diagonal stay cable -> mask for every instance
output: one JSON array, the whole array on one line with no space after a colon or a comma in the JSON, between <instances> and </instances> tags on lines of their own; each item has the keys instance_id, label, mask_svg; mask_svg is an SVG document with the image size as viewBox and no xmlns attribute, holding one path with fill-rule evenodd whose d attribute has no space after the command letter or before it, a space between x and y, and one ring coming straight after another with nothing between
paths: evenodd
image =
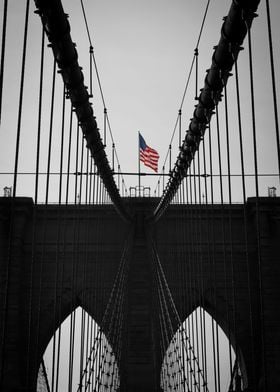
<instances>
[{"instance_id":1,"label":"diagonal stay cable","mask_svg":"<svg viewBox=\"0 0 280 392\"><path fill-rule=\"evenodd\" d=\"M116 307L118 299L120 296L120 291L125 285L126 274L128 266L128 257L130 249L132 231L129 231L124 246L121 258L115 278L107 304L100 325L98 329L94 343L90 349L86 361L84 368L79 378L82 380L87 376L87 373L91 373L93 369L88 369L89 365L97 359L97 349L101 342L101 335L106 326L107 333L106 334L109 340L112 341L112 328L115 316L114 310ZM77 392L81 391L82 389L81 385L77 388Z\"/></svg>"},{"instance_id":2,"label":"diagonal stay cable","mask_svg":"<svg viewBox=\"0 0 280 392\"><path fill-rule=\"evenodd\" d=\"M207 72L204 86L199 96L198 101L191 120L175 164L160 201L154 211L154 219L157 221L171 202L188 170L203 137L207 127L210 121L215 108L222 99L222 93L223 89L226 84L233 66L241 49L241 45L247 33L247 26L251 26L254 16L259 4L260 0L253 0L249 3L244 0L233 1L228 14L224 21L221 31L221 36L218 44L215 48L210 69Z\"/></svg>"},{"instance_id":3,"label":"diagonal stay cable","mask_svg":"<svg viewBox=\"0 0 280 392\"><path fill-rule=\"evenodd\" d=\"M108 114L108 108L106 104L103 88L102 88L100 75L98 70L97 63L94 52L93 42L91 36L88 23L85 9L83 0L80 0L82 11L83 16L85 24L87 35L90 47L90 55L93 61L96 75L99 89L103 105L104 113L106 114L105 121L108 125L108 127L112 143L116 145L113 135L111 125ZM114 154L115 154L118 166L120 167L120 164L118 156L116 149L114 149ZM123 181L124 179L122 173L120 173L122 178ZM104 141L105 146L106 145L106 141Z\"/></svg>"},{"instance_id":4,"label":"diagonal stay cable","mask_svg":"<svg viewBox=\"0 0 280 392\"><path fill-rule=\"evenodd\" d=\"M208 0L206 6L202 20L198 37L195 48L193 57L191 63L187 78L185 85L178 112L173 130L170 141L169 146L171 146L173 142L175 135L176 130L181 118L182 110L189 85L191 77L195 63L196 57L197 59L198 50L205 22L209 7L210 3L210 0ZM165 167L170 152L169 148L164 159L163 167ZM159 177L162 177L162 172L161 174ZM179 137L180 142L181 142L181 138Z\"/></svg>"},{"instance_id":5,"label":"diagonal stay cable","mask_svg":"<svg viewBox=\"0 0 280 392\"><path fill-rule=\"evenodd\" d=\"M198 379L196 379L196 375L194 373L194 367L190 372L194 378L194 383L193 385L199 388L200 385L198 380L200 379L202 385L206 387L206 392L209 392L205 378L202 370L199 363L197 353L195 353L195 349L190 342L189 337L180 316L176 306L171 292L160 260L155 243L152 241L152 249L157 272L158 276L158 281L161 287L162 293L163 293L165 288L166 295L166 299L168 299L170 304L170 308L171 309L174 317L174 324L178 329L178 333L185 335L185 341L182 341L182 348L184 349L188 359L192 356L195 365L197 365L197 374Z\"/></svg>"},{"instance_id":6,"label":"diagonal stay cable","mask_svg":"<svg viewBox=\"0 0 280 392\"><path fill-rule=\"evenodd\" d=\"M40 15L44 29L47 35L56 61L63 79L66 89L84 136L87 143L87 147L90 151L98 170L100 176L116 209L125 220L130 220L129 214L126 210L114 179L113 174L106 155L92 107L89 101L89 95L84 84L84 77L78 62L78 55L70 34L70 26L66 14L65 14L60 0L54 0L50 1L44 0L34 0L37 8L37 13Z\"/></svg>"}]
</instances>

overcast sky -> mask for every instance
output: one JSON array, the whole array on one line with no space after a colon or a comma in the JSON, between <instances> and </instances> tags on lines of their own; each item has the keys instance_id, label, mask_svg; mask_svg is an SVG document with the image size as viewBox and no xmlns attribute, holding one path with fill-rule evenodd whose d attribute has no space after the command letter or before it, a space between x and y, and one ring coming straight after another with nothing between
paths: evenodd
<instances>
[{"instance_id":1,"label":"overcast sky","mask_svg":"<svg viewBox=\"0 0 280 392\"><path fill-rule=\"evenodd\" d=\"M95 1L83 0L86 12L110 122L117 149L122 171L127 172L138 172L138 131L140 131L148 144L160 153L159 167L162 168L176 120L207 1L189 0L190 1L144 0ZM7 51L5 69L2 135L0 162L2 170L13 170L20 65L21 61L24 10L24 1L9 0ZM262 1L258 11L260 17L255 20L253 26L254 48L254 70L256 82L257 126L258 142L261 165L260 172L276 172L276 155L270 82L268 63L268 51L264 47L267 37L264 2ZM40 18L33 13L34 5L31 1L30 25L28 43L21 145L19 168L23 170L34 170L34 160L29 157L35 154L38 104L40 33ZM222 19L228 12L231 2L222 0L211 0L199 48L199 88L203 87L206 69L210 67L213 48L219 41ZM82 13L80 0L68 0L63 2L65 12L69 14L72 38L77 44L79 60L85 75L85 84L89 86L89 45ZM43 115L46 124L42 131L42 145L47 144L50 82L51 76L51 50L47 49ZM194 109L194 88L195 72L193 72L183 108L182 123L184 132L187 128ZM279 24L276 16L280 14L280 4L278 0L271 0L271 9L273 24L277 77L279 81ZM96 79L94 79L92 103L102 135L103 133L103 109ZM247 51L240 54L240 67L245 69L244 83L248 88ZM237 121L232 115L231 128L233 151L237 144ZM149 178L145 177L141 179L144 186L151 186L153 192L158 180L158 177ZM261 190L265 192L268 185L279 186L276 179L266 179ZM137 177L125 177L127 187L138 185ZM172 164L178 153L178 132L175 136L176 146L172 147ZM26 178L19 186L19 194L28 194ZM1 176L0 188L11 183L11 178ZM42 147L41 170L45 168L46 153ZM249 108L244 107L245 121L249 121ZM244 92L244 105L249 103L249 94ZM247 173L252 171L252 158L246 167ZM151 169L141 166L141 170L151 174ZM108 157L111 161L111 148L109 144L107 152ZM30 189L34 185L30 179ZM232 77L230 83L234 85Z\"/></svg>"}]
</instances>

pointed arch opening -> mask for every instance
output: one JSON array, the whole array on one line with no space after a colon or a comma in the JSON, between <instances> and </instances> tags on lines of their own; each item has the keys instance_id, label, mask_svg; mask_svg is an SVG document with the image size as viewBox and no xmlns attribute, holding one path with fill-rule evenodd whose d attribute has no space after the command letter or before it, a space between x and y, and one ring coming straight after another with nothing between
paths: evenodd
<instances>
[{"instance_id":1,"label":"pointed arch opening","mask_svg":"<svg viewBox=\"0 0 280 392\"><path fill-rule=\"evenodd\" d=\"M233 346L228 338L222 329L211 315L203 308L199 306L188 316L176 332L171 341L165 353L161 370L161 387L164 392L170 392L178 390L178 386L182 387L184 391L201 391L205 392L228 391L239 391L243 390L243 384L242 377L237 356Z\"/></svg>"},{"instance_id":2,"label":"pointed arch opening","mask_svg":"<svg viewBox=\"0 0 280 392\"><path fill-rule=\"evenodd\" d=\"M49 343L46 349L39 369L37 381L37 392L62 391L72 392L99 390L103 388L116 392L120 384L119 371L116 356L108 340L98 324L95 321L83 308L78 307L67 317L56 331Z\"/></svg>"}]
</instances>

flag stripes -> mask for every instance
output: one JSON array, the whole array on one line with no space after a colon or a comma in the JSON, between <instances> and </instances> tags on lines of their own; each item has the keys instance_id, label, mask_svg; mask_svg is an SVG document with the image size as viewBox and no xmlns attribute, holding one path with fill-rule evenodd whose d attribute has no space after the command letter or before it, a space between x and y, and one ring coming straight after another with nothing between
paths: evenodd
<instances>
[{"instance_id":1,"label":"flag stripes","mask_svg":"<svg viewBox=\"0 0 280 392\"><path fill-rule=\"evenodd\" d=\"M149 167L156 172L158 172L158 164L159 156L158 152L154 149L148 146L145 141L141 134L139 132L139 157L140 161L144 163L145 166Z\"/></svg>"}]
</instances>

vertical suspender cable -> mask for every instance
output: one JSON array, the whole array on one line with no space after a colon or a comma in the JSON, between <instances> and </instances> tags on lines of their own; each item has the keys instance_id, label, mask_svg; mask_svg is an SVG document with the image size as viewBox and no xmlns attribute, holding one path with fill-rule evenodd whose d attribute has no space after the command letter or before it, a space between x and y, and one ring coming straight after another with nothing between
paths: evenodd
<instances>
[{"instance_id":1,"label":"vertical suspender cable","mask_svg":"<svg viewBox=\"0 0 280 392\"><path fill-rule=\"evenodd\" d=\"M90 159L90 170L89 174L90 176L89 187L88 204L92 204L92 198L91 200L92 192L92 182L94 174L93 171L93 161L94 160Z\"/></svg>"},{"instance_id":2,"label":"vertical suspender cable","mask_svg":"<svg viewBox=\"0 0 280 392\"><path fill-rule=\"evenodd\" d=\"M70 319L70 333L69 338L70 342L69 353L69 360L68 379L68 391L71 392L72 392L73 376L74 356L74 347L75 349L74 342L75 331L76 321L76 310L72 311Z\"/></svg>"},{"instance_id":3,"label":"vertical suspender cable","mask_svg":"<svg viewBox=\"0 0 280 392\"><path fill-rule=\"evenodd\" d=\"M83 306L82 311L81 334L80 367L80 371L82 375L84 364L84 360L88 361L87 360L86 351L86 326L87 328L86 319L86 313L84 308L84 304L88 302L87 301L86 295L83 291L81 300ZM86 274L88 262L88 221L86 216L83 220L86 230L84 245L84 249L82 251L84 255L82 262L83 264L83 286L86 290L87 286ZM80 189L81 201L84 193L85 205L87 202L87 194L88 172L88 149L87 151L87 155L86 159L87 163L86 170L86 187ZM81 178L84 174L83 169L84 160L84 137L83 139L82 145L81 172ZM86 379L85 381L85 391L86 389Z\"/></svg>"},{"instance_id":4,"label":"vertical suspender cable","mask_svg":"<svg viewBox=\"0 0 280 392\"><path fill-rule=\"evenodd\" d=\"M181 276L181 280L179 286L179 294L181 299L180 308L180 314L183 315L185 311L186 307L186 301L185 288L185 275L183 258L182 256L184 252L181 250L178 258L177 269L177 276ZM181 391L186 392L186 356L184 343L183 341L185 337L184 330L184 325L183 322L180 331L178 335L179 339L180 355L182 360L181 383ZM184 181L180 189L180 203L185 205L185 200L184 187L185 183ZM183 237L185 240L185 229L184 220L180 217L179 226L179 230L183 233ZM184 212L183 215L184 217Z\"/></svg>"},{"instance_id":5,"label":"vertical suspender cable","mask_svg":"<svg viewBox=\"0 0 280 392\"><path fill-rule=\"evenodd\" d=\"M207 255L208 261L210 264L210 253L209 232L209 219L208 198L207 179L206 175L207 171L206 166L206 155L205 144L205 140L204 138L202 142L203 144L203 163L204 177L205 197L205 201L206 213L205 215L207 223ZM202 318L203 330L203 337L205 350L204 355L204 373L205 381L206 387L208 383L208 379L207 358L207 342L206 335L205 314L205 310L203 310Z\"/></svg>"},{"instance_id":6,"label":"vertical suspender cable","mask_svg":"<svg viewBox=\"0 0 280 392\"><path fill-rule=\"evenodd\" d=\"M72 363L73 359L74 341L75 330L74 326L75 320L75 311L74 313L71 305L70 323L69 334L69 354L68 377L68 391L71 392L72 388L71 384L72 382L72 374L73 368ZM70 172L71 152L72 138L73 112L73 108L71 103L70 108L69 133L68 147L67 168L66 189L65 198L65 202L67 206L69 199L69 186ZM73 279L71 277L71 283L73 283ZM70 288L73 289L73 286ZM73 259L72 257L72 261L73 263Z\"/></svg>"},{"instance_id":7,"label":"vertical suspender cable","mask_svg":"<svg viewBox=\"0 0 280 392\"><path fill-rule=\"evenodd\" d=\"M186 234L186 241L189 243L185 250L186 252L188 263L184 263L187 267L186 275L187 281L186 287L189 287L185 294L187 301L187 307L192 311L193 303L193 290L191 289L192 285L193 271L193 260L194 256L193 245L193 240L192 235L193 231L192 206L192 198L191 189L192 191L191 182L191 176L185 178L186 192L186 197L187 209L185 215L185 219L189 220L190 224L186 230L185 228ZM190 319L192 316L190 314L185 323L185 327L186 335L189 338L191 335L191 324ZM191 367L190 361L187 360L187 379L190 373ZM193 386L191 383L191 391L193 390ZM187 185L189 180L189 186ZM188 357L188 352L186 354Z\"/></svg>"},{"instance_id":8,"label":"vertical suspender cable","mask_svg":"<svg viewBox=\"0 0 280 392\"><path fill-rule=\"evenodd\" d=\"M26 0L25 26L24 29L23 50L22 59L21 72L20 91L18 111L17 130L16 144L16 148L14 168L13 194L13 197L16 197L17 183L18 166L19 152L20 137L21 129L22 106L23 102L23 92L24 88L25 70L26 53L27 43L28 26L29 16L29 12L30 0Z\"/></svg>"},{"instance_id":9,"label":"vertical suspender cable","mask_svg":"<svg viewBox=\"0 0 280 392\"><path fill-rule=\"evenodd\" d=\"M83 391L83 386L82 382L83 382L82 378L83 374L83 366L84 360L83 362L84 356L84 350L85 332L85 312L83 308L82 309L82 313L80 322L81 322L80 341L80 360L79 358L80 366L80 373L79 386L79 390Z\"/></svg>"},{"instance_id":10,"label":"vertical suspender cable","mask_svg":"<svg viewBox=\"0 0 280 392\"><path fill-rule=\"evenodd\" d=\"M220 133L219 114L219 110L217 104L216 106L216 118L217 134L217 138L218 156L219 176L220 193L221 203L222 207L224 203L223 194L223 188L222 175L222 171L221 152Z\"/></svg>"},{"instance_id":11,"label":"vertical suspender cable","mask_svg":"<svg viewBox=\"0 0 280 392\"><path fill-rule=\"evenodd\" d=\"M5 56L6 36L7 15L8 1L9 0L4 0L3 19L2 37L1 50L1 54L0 73L0 124L1 124L2 104L3 84L4 74Z\"/></svg>"},{"instance_id":12,"label":"vertical suspender cable","mask_svg":"<svg viewBox=\"0 0 280 392\"><path fill-rule=\"evenodd\" d=\"M78 200L78 193L77 195L78 189L78 166L79 148L79 125L77 121L76 134L77 134L76 141L76 155L75 159L76 163L75 169L76 167L75 174L75 188L74 199L74 203L76 204Z\"/></svg>"},{"instance_id":13,"label":"vertical suspender cable","mask_svg":"<svg viewBox=\"0 0 280 392\"><path fill-rule=\"evenodd\" d=\"M236 312L235 305L235 284L233 262L233 250L232 227L232 198L231 175L230 149L229 130L228 107L228 100L227 87L226 84L224 88L225 96L225 114L226 136L226 149L227 153L228 181L229 205L230 206L229 215L229 237L230 259L230 264L231 286L231 303L229 304L232 308L232 320L233 324L232 329L234 336L236 336L235 313ZM231 343L231 333L229 333L229 349L230 373L232 373L233 368ZM229 328L231 331L231 327L229 324Z\"/></svg>"},{"instance_id":14,"label":"vertical suspender cable","mask_svg":"<svg viewBox=\"0 0 280 392\"><path fill-rule=\"evenodd\" d=\"M49 134L48 141L47 165L46 172L46 181L45 200L45 204L48 205L49 199L49 193L50 171L51 158L52 146L52 132L53 128L54 108L55 91L56 71L56 63L54 58L53 63L52 81L51 96L50 118ZM46 226L46 211L45 209L44 224L44 236L45 238ZM43 242L44 249L43 247L43 251L42 259L41 263L43 264L43 260L45 253L45 246ZM38 320L38 329L39 327L40 321L39 316L40 318L40 313L39 311ZM41 265L41 270L42 272L43 265ZM39 335L39 330L38 333Z\"/></svg>"},{"instance_id":15,"label":"vertical suspender cable","mask_svg":"<svg viewBox=\"0 0 280 392\"><path fill-rule=\"evenodd\" d=\"M251 28L247 23L248 35L249 59L250 80L251 96L251 108L252 120L253 142L254 159L255 177L256 201L256 219L257 241L258 265L259 292L260 310L260 317L261 339L261 350L262 360L263 376L264 392L268 391L267 390L266 369L265 352L264 321L263 297L262 276L262 258L261 253L260 230L260 223L259 200L258 168L257 148L256 127L255 110L254 89L253 66L252 50L251 33Z\"/></svg>"},{"instance_id":16,"label":"vertical suspender cable","mask_svg":"<svg viewBox=\"0 0 280 392\"><path fill-rule=\"evenodd\" d=\"M76 262L77 252L76 247L77 249L77 235L78 237L77 230L77 209L75 208L74 212L73 235L73 247L71 261L72 265L71 282L71 309L72 311L70 321L70 333L69 338L70 342L69 357L68 382L68 392L72 392L73 379L74 359L75 351L76 321L76 317L77 313L75 308L76 304L76 267L77 263ZM74 203L76 207L77 202L76 197L74 197ZM75 184L77 179L77 175L75 178ZM77 155L75 159L77 163Z\"/></svg>"},{"instance_id":17,"label":"vertical suspender cable","mask_svg":"<svg viewBox=\"0 0 280 392\"><path fill-rule=\"evenodd\" d=\"M74 381L74 365L75 351L76 321L77 315L76 308L76 286L77 264L76 260L77 254L77 241L78 235L77 214L77 210L75 207L74 211L73 226L73 233L71 265L72 266L71 277L71 311L70 322L69 345L69 356L68 379L68 392L72 392L72 388ZM79 137L79 132L78 121L76 127L76 134L77 132L75 151L74 156L75 170L74 193L74 198L73 202L76 208L77 202L77 192L78 170L78 159ZM68 163L68 168L69 166L70 155L71 149L69 144ZM69 140L72 133L72 128L71 126L70 131ZM66 199L68 203L68 198L66 195ZM71 111L73 111L73 107L71 107ZM70 115L72 119L72 114L70 114Z\"/></svg>"},{"instance_id":18,"label":"vertical suspender cable","mask_svg":"<svg viewBox=\"0 0 280 392\"><path fill-rule=\"evenodd\" d=\"M35 189L35 205L37 204L38 194L38 186L39 170L40 146L41 126L42 102L43 82L43 78L44 60L44 56L45 36L43 26L42 27L42 35L41 52L40 81L39 94L39 98L38 119L38 130L37 143L36 164L36 168Z\"/></svg>"},{"instance_id":19,"label":"vertical suspender cable","mask_svg":"<svg viewBox=\"0 0 280 392\"><path fill-rule=\"evenodd\" d=\"M252 48L251 35L251 31L250 26L247 26L248 30L248 35L249 57L249 64L250 78L251 100L252 129L253 133L253 139L254 161L254 167L255 171L254 174L255 179L256 199L256 203L258 204L259 193L258 172L257 146L256 129L255 105L254 94L254 88L253 69Z\"/></svg>"},{"instance_id":20,"label":"vertical suspender cable","mask_svg":"<svg viewBox=\"0 0 280 392\"><path fill-rule=\"evenodd\" d=\"M194 179L194 173L192 170L194 165L190 166L189 175L190 202L190 212L189 214L191 238L190 239L191 242L190 263L191 264L189 278L190 291L189 295L190 299L190 309L192 310L194 306L195 300L195 284L192 283L195 282L195 274L196 254L196 250L194 236L195 229L194 222L194 214L193 207L195 203L195 196L194 183L193 185ZM190 342L191 346L193 347L195 343L194 340L194 317L193 312L188 318L188 335ZM190 357L189 366L189 374L192 375L192 372L195 371L195 360L191 355ZM191 391L195 390L193 383L191 383ZM194 290L192 290L192 286L194 286Z\"/></svg>"},{"instance_id":21,"label":"vertical suspender cable","mask_svg":"<svg viewBox=\"0 0 280 392\"><path fill-rule=\"evenodd\" d=\"M35 186L34 207L32 219L32 233L31 254L30 277L29 299L28 316L28 322L27 353L27 366L26 377L27 387L29 384L30 353L31 337L32 313L33 295L33 273L36 254L36 236L37 214L38 192L38 182L39 172L40 152L41 129L42 113L42 105L43 83L44 59L45 39L45 35L44 30L42 25L41 52L40 71L40 75L38 105L38 118L37 141L36 159L35 180ZM40 299L41 287L41 282L42 284L41 276L39 276L40 287L39 288L39 297ZM37 344L38 339L35 335L35 344ZM39 349L35 346L36 352ZM40 302L39 307L40 309Z\"/></svg>"},{"instance_id":22,"label":"vertical suspender cable","mask_svg":"<svg viewBox=\"0 0 280 392\"><path fill-rule=\"evenodd\" d=\"M54 292L53 290L53 330L54 332L52 350L52 369L51 392L57 391L58 387L59 371L60 354L61 332L61 326L59 326L58 332L56 329L58 321L59 312L60 304L59 281L60 261L60 250L61 228L61 212L59 207L57 213L56 239L55 260ZM60 208L61 203L62 189L62 174L63 160L64 138L65 97L65 88L63 84L62 118L61 135L61 143L59 169L59 185L58 204Z\"/></svg>"},{"instance_id":23,"label":"vertical suspender cable","mask_svg":"<svg viewBox=\"0 0 280 392\"><path fill-rule=\"evenodd\" d=\"M82 198L83 182L83 172L84 154L84 140L86 140L82 137L81 149L80 172L80 181L79 198L79 204L83 203L82 202Z\"/></svg>"},{"instance_id":24,"label":"vertical suspender cable","mask_svg":"<svg viewBox=\"0 0 280 392\"><path fill-rule=\"evenodd\" d=\"M88 204L89 185L89 151L87 148L86 157L86 179L85 196L85 204Z\"/></svg>"},{"instance_id":25,"label":"vertical suspender cable","mask_svg":"<svg viewBox=\"0 0 280 392\"><path fill-rule=\"evenodd\" d=\"M201 188L201 175L200 154L198 150L198 168L199 190L199 212L200 210L199 219L199 243L200 247L199 266L200 285L199 287L200 291L201 305L199 308L199 318L200 334L200 338L201 350L201 366L203 373L205 382L202 386L204 392L207 384L207 370L205 365L206 351L206 347L204 338L205 336L205 326L204 291L203 270L203 266L202 259L203 261L204 244L202 243L203 237L203 223L202 218L203 214L202 213L203 209L201 197L202 195ZM204 157L202 155L202 163ZM204 145L204 139L203 142L203 147Z\"/></svg>"},{"instance_id":26,"label":"vertical suspender cable","mask_svg":"<svg viewBox=\"0 0 280 392\"><path fill-rule=\"evenodd\" d=\"M276 137L277 148L278 158L278 162L279 180L280 178L280 140L279 131L278 110L277 100L276 83L275 77L274 58L273 52L272 35L271 20L270 15L270 11L269 0L266 0L267 21L268 27L269 46L270 56L271 73L272 81L273 98L274 108L275 125Z\"/></svg>"},{"instance_id":27,"label":"vertical suspender cable","mask_svg":"<svg viewBox=\"0 0 280 392\"><path fill-rule=\"evenodd\" d=\"M94 165L94 171L93 182L92 199L92 204L95 204L96 202L96 191L97 185L96 187L97 179L97 168L95 164Z\"/></svg>"},{"instance_id":28,"label":"vertical suspender cable","mask_svg":"<svg viewBox=\"0 0 280 392\"><path fill-rule=\"evenodd\" d=\"M198 287L197 289L201 303L200 302L200 306L196 308L195 312L196 316L196 331L197 351L196 355L199 368L197 369L199 373L201 369L201 362L202 364L202 370L203 368L204 361L203 357L204 353L203 341L200 327L201 321L201 306L203 302L203 287L202 264L202 231L202 218L201 195L201 186L200 157L200 153L198 149L197 158L197 171L198 193L198 200L197 219L196 217L197 225L197 236L198 258L197 263ZM200 389L200 382L199 384L199 391Z\"/></svg>"},{"instance_id":29,"label":"vertical suspender cable","mask_svg":"<svg viewBox=\"0 0 280 392\"><path fill-rule=\"evenodd\" d=\"M71 155L72 137L72 133L73 115L73 108L71 103L70 111L70 115L69 134L68 153L67 165L67 169L66 186L66 193L65 198L66 204L68 204L69 198L69 189L70 171Z\"/></svg>"},{"instance_id":30,"label":"vertical suspender cable","mask_svg":"<svg viewBox=\"0 0 280 392\"><path fill-rule=\"evenodd\" d=\"M38 300L39 304L38 308L37 325L37 329L35 338L36 340L36 360L38 360L39 347L38 344L41 322L41 307L42 285L44 262L46 255L46 246L45 242L47 226L47 211L46 207L44 211L43 224L43 231L42 250L40 258L39 289L39 296ZM47 168L46 175L47 173L46 181L45 200L45 204L48 205L49 191L49 179L50 171L51 151L52 133L53 111L54 90L55 82L55 60L54 62L53 72L52 91L52 96L50 112L50 122L49 143L47 159ZM39 158L40 144L39 140L41 119L39 115L38 125L39 123L38 130L37 158L36 171L36 183L38 183L37 177L39 169ZM42 29L42 57L44 53L44 29ZM37 201L37 197L35 196L35 206L34 214L35 214ZM43 70L43 61L40 66ZM36 188L35 195L38 194ZM33 223L33 228L35 231L35 226ZM50 391L49 384L47 389ZM39 103L39 108L41 107L41 103ZM44 368L44 361L42 361L43 366ZM41 108L38 112L40 113ZM39 102L41 99L39 97ZM37 188L37 185L35 187Z\"/></svg>"},{"instance_id":31,"label":"vertical suspender cable","mask_svg":"<svg viewBox=\"0 0 280 392\"><path fill-rule=\"evenodd\" d=\"M254 388L257 388L256 384L256 380L255 369L256 369L255 362L255 347L253 333L254 325L253 327L252 305L251 286L251 282L249 262L248 237L247 223L246 210L246 194L245 173L244 164L243 141L242 134L241 111L240 97L239 86L239 80L238 65L235 61L235 81L236 89L237 107L238 119L239 141L240 148L241 170L242 187L243 201L243 217L244 229L245 251L246 267L247 277L247 281L249 304L250 328L251 352L251 358L253 366L253 376Z\"/></svg>"},{"instance_id":32,"label":"vertical suspender cable","mask_svg":"<svg viewBox=\"0 0 280 392\"><path fill-rule=\"evenodd\" d=\"M197 204L198 200L197 193L198 195L196 176L196 164L195 159L192 162L193 170L193 174L192 178L193 182L194 198L194 210L192 214L193 215L194 227L193 231L194 233L194 245L195 243L194 250L195 255L194 258L194 271L193 280L194 288L195 292L198 292L198 274L197 270L198 266L199 251L198 242L198 226L197 221L198 223L197 215L198 217ZM196 332L197 330L197 308L195 308L191 315L192 327L192 337L193 341L192 345L196 350L196 354L199 355L197 336ZM193 369L194 375L197 371L197 366L196 359L197 358L193 357ZM194 300L196 301L196 297Z\"/></svg>"},{"instance_id":33,"label":"vertical suspender cable","mask_svg":"<svg viewBox=\"0 0 280 392\"><path fill-rule=\"evenodd\" d=\"M60 276L60 286L63 287L64 262L65 242L64 233L61 233L61 227L65 227L65 223L62 222L63 216L61 216L61 212L60 208L62 201L63 164L64 152L65 125L65 112L66 90L65 85L63 85L62 98L62 111L61 134L61 140L60 144L61 148L60 153L60 158L59 181L59 197L58 224L59 230L58 230L56 255L57 269L59 272L61 269ZM60 365L61 343L61 332L62 334L61 323L59 324L58 333L57 351L56 362L56 376L55 391L57 392L59 387ZM57 292L58 299L56 302L57 306L58 320L56 321L60 322L61 318L61 292ZM59 282L59 275L57 275L57 279Z\"/></svg>"},{"instance_id":34,"label":"vertical suspender cable","mask_svg":"<svg viewBox=\"0 0 280 392\"><path fill-rule=\"evenodd\" d=\"M229 314L228 293L227 281L226 270L226 260L225 237L225 233L224 214L225 210L224 205L224 193L223 188L222 167L221 146L220 135L220 131L219 110L217 104L216 106L217 131L218 155L219 175L220 189L221 207L222 218L221 216L222 224L222 238L223 250L224 284L225 296L226 316L226 320L229 328L230 328L229 321ZM216 322L216 332L217 354L218 388L219 392L221 387L220 384L220 357L219 336L218 325Z\"/></svg>"},{"instance_id":35,"label":"vertical suspender cable","mask_svg":"<svg viewBox=\"0 0 280 392\"><path fill-rule=\"evenodd\" d=\"M242 134L241 111L240 99L239 86L239 80L238 65L235 61L235 76L236 92L237 106L238 120L239 142L241 165L242 192L243 198L243 214L244 230L245 252L246 263L247 281L248 292L249 304L250 326L251 353L251 358L253 366L253 376L254 388L257 389L256 382L256 376L255 371L256 367L255 358L255 347L253 333L254 328L253 321L252 299L251 288L251 280L249 262L248 237L247 223L246 210L246 189L245 178L244 159Z\"/></svg>"},{"instance_id":36,"label":"vertical suspender cable","mask_svg":"<svg viewBox=\"0 0 280 392\"><path fill-rule=\"evenodd\" d=\"M74 370L75 366L75 362L78 356L78 346L77 342L78 336L78 328L76 328L79 318L80 312L77 312L76 308L76 296L78 287L77 284L78 269L80 264L80 226L80 209L79 207L81 198L81 194L78 194L78 184L79 152L82 156L80 145L80 141L79 124L77 120L76 133L77 133L76 138L75 166L76 170L75 181L75 198L74 202L75 206L74 231L74 237L73 241L74 249L73 265L72 276L72 307L74 310L73 312L74 316L72 321L73 323L73 329L75 332L72 336L72 349L71 358L72 360L70 370L71 379L69 380L72 388L74 382L78 382L74 378L75 375ZM82 318L83 316L83 308L82 310ZM75 356L75 348L77 353ZM82 173L79 174L82 176Z\"/></svg>"},{"instance_id":37,"label":"vertical suspender cable","mask_svg":"<svg viewBox=\"0 0 280 392\"><path fill-rule=\"evenodd\" d=\"M209 160L210 182L210 189L211 211L211 233L210 233L212 240L212 244L211 248L212 250L211 254L212 262L212 274L214 298L214 306L217 307L216 298L217 295L215 261L214 262L215 254L215 246L216 248L213 223L214 219L214 195L213 172L213 161L212 138L212 134L211 125L209 122ZM212 343L213 360L214 376L214 388L215 392L219 391L218 390L217 369L216 347L215 342L215 322L212 316L211 321Z\"/></svg>"},{"instance_id":38,"label":"vertical suspender cable","mask_svg":"<svg viewBox=\"0 0 280 392\"><path fill-rule=\"evenodd\" d=\"M38 183L38 178L40 155L40 145L41 123L42 94L43 88L43 76L44 54L44 31L42 27L41 51L40 72L40 80L39 95L38 99L39 103L38 112L37 146L35 165L36 167L35 178L35 204L32 217L32 223L31 246L31 258L29 274L29 279L28 308L28 317L27 315L28 322L27 339L26 343L27 349L27 362L25 378L25 387L28 388L31 382L30 377L31 348L31 331L33 319L32 304L33 306L33 280L34 268L36 253L36 233L37 215ZM35 342L36 344L36 337Z\"/></svg>"},{"instance_id":39,"label":"vertical suspender cable","mask_svg":"<svg viewBox=\"0 0 280 392\"><path fill-rule=\"evenodd\" d=\"M62 111L62 116L61 135L61 141L60 146L61 144L60 158L60 162L59 181L59 205L61 205L62 199L62 185L63 179L62 175L63 171L63 163L64 145L65 119L65 95L66 89L65 91L65 87L63 84L63 92Z\"/></svg>"},{"instance_id":40,"label":"vertical suspender cable","mask_svg":"<svg viewBox=\"0 0 280 392\"><path fill-rule=\"evenodd\" d=\"M52 83L51 104L50 119L49 136L48 153L47 166L46 187L46 193L45 204L48 204L49 191L50 173L51 156L52 148L52 137L53 125L54 111L54 107L56 80L56 62L54 58L53 65L53 76Z\"/></svg>"}]
</instances>

